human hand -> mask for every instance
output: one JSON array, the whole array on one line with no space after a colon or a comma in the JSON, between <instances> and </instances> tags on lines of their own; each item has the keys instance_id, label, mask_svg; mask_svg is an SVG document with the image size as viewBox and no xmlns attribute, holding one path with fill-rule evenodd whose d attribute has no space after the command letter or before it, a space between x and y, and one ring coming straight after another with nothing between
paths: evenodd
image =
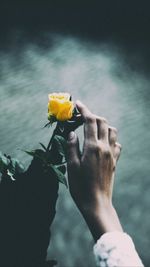
<instances>
[{"instance_id":1,"label":"human hand","mask_svg":"<svg viewBox=\"0 0 150 267\"><path fill-rule=\"evenodd\" d=\"M112 198L114 179L115 168L121 151L121 145L117 141L117 130L114 128L109 126L106 120L91 113L85 105L78 101L76 102L79 111L80 111L84 121L84 142L82 155L80 152L79 147L79 141L75 133L71 132L68 139L68 151L67 155L68 177L70 192L75 202L85 219L92 233L95 240L103 233L109 231L118 230L122 231L120 223L112 203Z\"/></svg>"}]
</instances>

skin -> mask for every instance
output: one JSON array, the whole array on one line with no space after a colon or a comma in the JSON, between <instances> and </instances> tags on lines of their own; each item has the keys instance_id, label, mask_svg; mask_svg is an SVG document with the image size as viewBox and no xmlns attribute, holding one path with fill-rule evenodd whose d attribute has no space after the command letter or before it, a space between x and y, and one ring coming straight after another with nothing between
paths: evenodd
<instances>
[{"instance_id":1,"label":"skin","mask_svg":"<svg viewBox=\"0 0 150 267\"><path fill-rule=\"evenodd\" d=\"M109 126L106 119L93 114L90 111L86 106L77 100L76 105L82 116L84 121L84 144L82 154L80 151L78 138L75 132L70 133L67 143L67 157L68 179L71 196L82 214L92 234L95 241L104 233L114 231L123 231L115 209L112 203L112 199L114 180L115 170L118 158L120 157L121 145L117 141L117 130L114 128Z\"/></svg>"}]
</instances>

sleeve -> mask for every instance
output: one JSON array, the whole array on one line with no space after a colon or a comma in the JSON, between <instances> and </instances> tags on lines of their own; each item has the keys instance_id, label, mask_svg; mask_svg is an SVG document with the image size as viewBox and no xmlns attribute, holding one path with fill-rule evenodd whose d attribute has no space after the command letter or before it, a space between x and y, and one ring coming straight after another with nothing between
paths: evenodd
<instances>
[{"instance_id":1,"label":"sleeve","mask_svg":"<svg viewBox=\"0 0 150 267\"><path fill-rule=\"evenodd\" d=\"M102 235L95 245L93 249L96 260L97 266L100 267L129 267L133 266L136 267L144 267L144 266L141 260L138 255L133 242L131 238L128 234L120 232L110 232Z\"/></svg>"}]
</instances>

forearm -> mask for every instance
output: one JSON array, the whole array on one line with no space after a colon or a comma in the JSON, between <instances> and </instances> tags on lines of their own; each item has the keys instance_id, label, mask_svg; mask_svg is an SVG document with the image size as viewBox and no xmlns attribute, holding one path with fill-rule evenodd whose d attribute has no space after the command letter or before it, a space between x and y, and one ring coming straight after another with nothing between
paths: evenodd
<instances>
[{"instance_id":1,"label":"forearm","mask_svg":"<svg viewBox=\"0 0 150 267\"><path fill-rule=\"evenodd\" d=\"M98 267L106 266L110 267L119 266L130 266L143 267L142 261L137 253L132 240L130 236L124 233L116 211L112 205L108 205L105 209L100 208L91 210L92 212L84 213L84 217L86 221L94 239L96 244L94 246L94 253L96 261Z\"/></svg>"},{"instance_id":2,"label":"forearm","mask_svg":"<svg viewBox=\"0 0 150 267\"><path fill-rule=\"evenodd\" d=\"M112 232L116 231L123 232L123 230L117 214L113 206L111 205L108 206L103 208L98 207L98 208L91 209L90 211L83 213L84 218L87 223L88 226L95 241L97 241L103 233Z\"/></svg>"}]
</instances>

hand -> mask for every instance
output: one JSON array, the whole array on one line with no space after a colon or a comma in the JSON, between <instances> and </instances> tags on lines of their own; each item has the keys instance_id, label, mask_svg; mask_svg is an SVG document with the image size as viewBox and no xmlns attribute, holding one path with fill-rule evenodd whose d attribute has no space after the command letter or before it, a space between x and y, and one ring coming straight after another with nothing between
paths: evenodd
<instances>
[{"instance_id":1,"label":"hand","mask_svg":"<svg viewBox=\"0 0 150 267\"><path fill-rule=\"evenodd\" d=\"M68 151L67 155L68 177L70 192L75 202L85 219L95 240L97 240L100 236L102 234L108 231L112 231L117 230L122 231L120 223L112 203L112 198L114 179L114 175L116 164L120 154L121 149L121 145L117 143L117 131L115 128L109 127L106 120L91 113L85 105L78 101L76 102L79 111L80 111L84 121L84 142L82 155L80 152L79 147L79 141L75 133L71 132L68 139Z\"/></svg>"}]
</instances>

